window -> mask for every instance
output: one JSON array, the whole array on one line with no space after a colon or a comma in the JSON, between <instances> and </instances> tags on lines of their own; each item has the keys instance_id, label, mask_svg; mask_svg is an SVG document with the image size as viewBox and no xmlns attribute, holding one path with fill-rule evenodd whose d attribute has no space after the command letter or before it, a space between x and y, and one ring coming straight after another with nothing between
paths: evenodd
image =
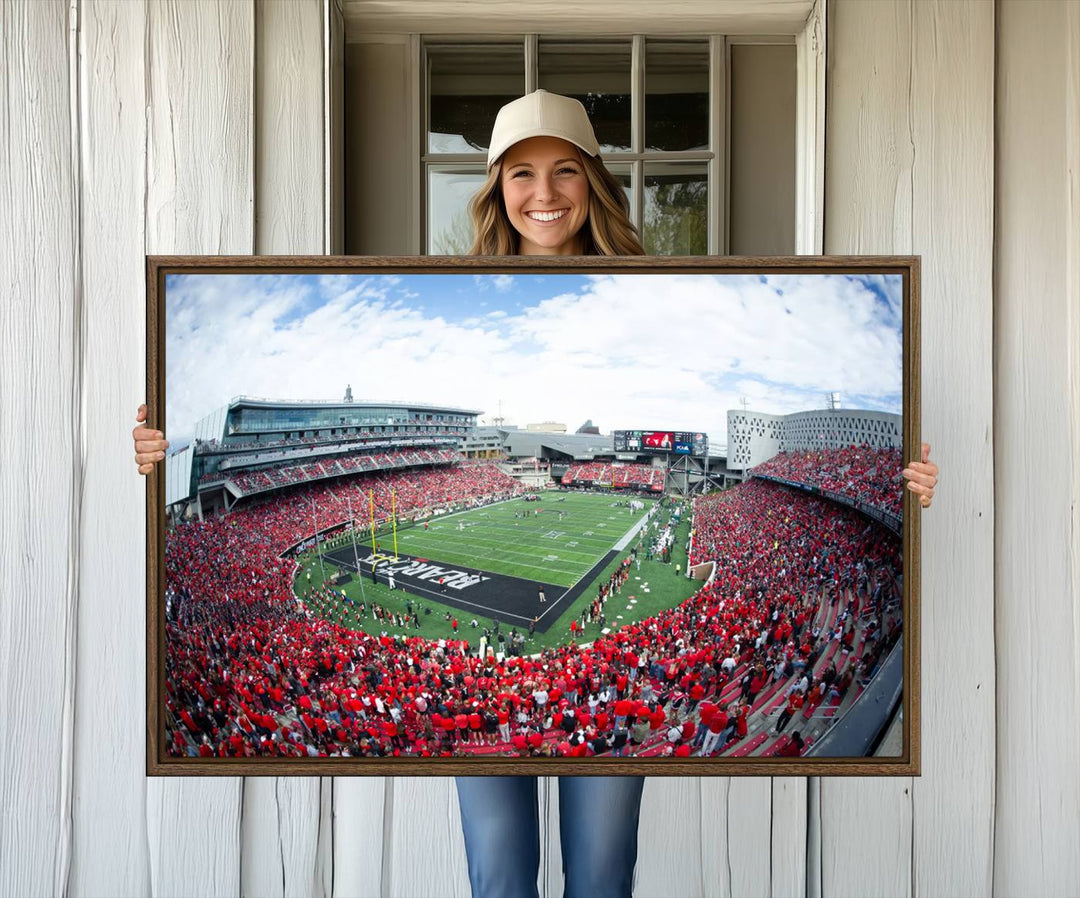
<instances>
[{"instance_id":1,"label":"window","mask_svg":"<svg viewBox=\"0 0 1080 898\"><path fill-rule=\"evenodd\" d=\"M716 4L700 4L696 14L681 8L661 12L679 36L579 34L552 34L564 26L564 16L531 16L536 35L429 35L411 12L416 5L396 0L379 6L409 19L374 27L358 18L345 45L341 186L344 250L351 254L465 253L473 240L465 206L485 177L486 146L495 114L505 102L539 87L580 97L590 113L608 168L621 180L646 246L653 252L701 252L758 255L821 252L824 148L824 31L820 15L791 14L766 37L757 29L742 36L717 34ZM628 11L616 27L648 31L650 26ZM471 7L460 0L446 2L466 15ZM443 13L428 20L429 30L446 21Z\"/></svg>"},{"instance_id":2,"label":"window","mask_svg":"<svg viewBox=\"0 0 1080 898\"><path fill-rule=\"evenodd\" d=\"M485 178L487 143L498 108L535 87L574 96L584 104L595 129L605 164L622 182L647 253L661 255L701 254L727 252L728 139L726 133L730 47L724 37L552 37L532 35L467 42L428 38L422 44L422 131L423 251L434 254L465 254L473 237L466 204ZM781 174L794 182L794 106L791 110L791 172ZM777 38L793 59L796 48L789 38ZM794 207L779 212L793 221Z\"/></svg>"}]
</instances>

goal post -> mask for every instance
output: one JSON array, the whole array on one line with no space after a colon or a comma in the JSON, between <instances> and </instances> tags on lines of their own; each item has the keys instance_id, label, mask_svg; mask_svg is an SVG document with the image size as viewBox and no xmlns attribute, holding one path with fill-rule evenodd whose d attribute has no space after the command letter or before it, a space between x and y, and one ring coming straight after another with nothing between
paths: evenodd
<instances>
[{"instance_id":1,"label":"goal post","mask_svg":"<svg viewBox=\"0 0 1080 898\"><path fill-rule=\"evenodd\" d=\"M391 489L391 504L390 527L393 543L393 555L382 553L376 538L377 532L386 533L386 521L380 531L376 521L373 489L369 489L369 524L372 556L374 560L373 565L381 561L397 561L399 557L398 553L397 534L396 501L396 490Z\"/></svg>"},{"instance_id":2,"label":"goal post","mask_svg":"<svg viewBox=\"0 0 1080 898\"><path fill-rule=\"evenodd\" d=\"M393 544L394 552L393 557L396 562L398 558L397 531L396 508L396 490L391 490L391 519L393 538Z\"/></svg>"}]
</instances>

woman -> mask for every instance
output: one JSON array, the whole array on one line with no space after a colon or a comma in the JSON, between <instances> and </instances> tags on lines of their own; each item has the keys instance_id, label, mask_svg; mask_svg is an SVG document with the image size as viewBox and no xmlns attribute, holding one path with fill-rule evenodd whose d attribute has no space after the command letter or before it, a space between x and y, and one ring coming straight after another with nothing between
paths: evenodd
<instances>
[{"instance_id":1,"label":"woman","mask_svg":"<svg viewBox=\"0 0 1080 898\"><path fill-rule=\"evenodd\" d=\"M628 215L629 206L622 187L599 159L599 147L583 106L575 100L540 90L505 105L496 118L488 153L488 178L470 203L475 238L470 252L475 255L643 255L644 251Z\"/></svg>"},{"instance_id":2,"label":"woman","mask_svg":"<svg viewBox=\"0 0 1080 898\"><path fill-rule=\"evenodd\" d=\"M497 116L488 150L488 178L469 205L475 232L472 255L641 255L644 251L629 217L625 191L600 161L598 143L583 106L577 100L537 90L504 106ZM560 826L566 898L630 895L637 852L637 830L644 777L559 777ZM457 777L457 784L473 898L536 896L539 861L539 811L536 777ZM133 430L139 473L148 473L168 448L163 434L140 425ZM928 460L929 445L922 445L922 459L904 471L910 489L929 507L938 471ZM141 406L136 420L145 422L146 406Z\"/></svg>"}]
</instances>

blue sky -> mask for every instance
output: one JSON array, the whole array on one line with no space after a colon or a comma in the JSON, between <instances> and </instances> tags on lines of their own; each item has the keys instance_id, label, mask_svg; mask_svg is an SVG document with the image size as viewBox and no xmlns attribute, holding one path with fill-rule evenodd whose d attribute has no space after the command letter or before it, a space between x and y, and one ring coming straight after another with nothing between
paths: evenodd
<instances>
[{"instance_id":1,"label":"blue sky","mask_svg":"<svg viewBox=\"0 0 1080 898\"><path fill-rule=\"evenodd\" d=\"M390 276L373 279L369 276L353 275L322 276L318 275L272 276L248 280L260 280L269 293L274 291L287 282L304 294L278 323L285 324L312 312L334 292L360 288L374 280L382 280L389 286L388 301L394 308L406 305L421 311L429 318L440 317L451 324L475 320L480 316L500 310L510 315L521 309L535 306L553 294L582 291L589 282L587 276L566 274L524 275L482 275L433 274ZM192 278L174 278L177 284L184 284Z\"/></svg>"},{"instance_id":2,"label":"blue sky","mask_svg":"<svg viewBox=\"0 0 1080 898\"><path fill-rule=\"evenodd\" d=\"M900 412L902 391L901 277L800 274L767 277L694 274L563 275L547 273L502 275L444 274L380 275L186 275L167 278L166 313L167 434L177 445L190 435L194 421L240 394L285 399L340 400L348 383L356 400L430 401L484 410L486 419L500 410L507 423L561 422L573 431L589 417L605 432L623 428L705 430L715 444L726 445L726 411L746 399L750 409L777 414L825 407L827 392L840 391L842 406Z\"/></svg>"}]
</instances>

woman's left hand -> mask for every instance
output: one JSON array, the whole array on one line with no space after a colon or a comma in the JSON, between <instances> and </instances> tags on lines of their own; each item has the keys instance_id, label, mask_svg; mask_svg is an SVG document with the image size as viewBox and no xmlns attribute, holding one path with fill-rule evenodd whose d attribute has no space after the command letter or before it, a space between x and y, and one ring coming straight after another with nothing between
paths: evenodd
<instances>
[{"instance_id":1,"label":"woman's left hand","mask_svg":"<svg viewBox=\"0 0 1080 898\"><path fill-rule=\"evenodd\" d=\"M929 460L930 445L922 442L921 449L921 462L912 462L902 471L902 476L908 480L907 488L917 495L922 507L926 508L931 505L934 494L938 476L938 468L936 464Z\"/></svg>"}]
</instances>

